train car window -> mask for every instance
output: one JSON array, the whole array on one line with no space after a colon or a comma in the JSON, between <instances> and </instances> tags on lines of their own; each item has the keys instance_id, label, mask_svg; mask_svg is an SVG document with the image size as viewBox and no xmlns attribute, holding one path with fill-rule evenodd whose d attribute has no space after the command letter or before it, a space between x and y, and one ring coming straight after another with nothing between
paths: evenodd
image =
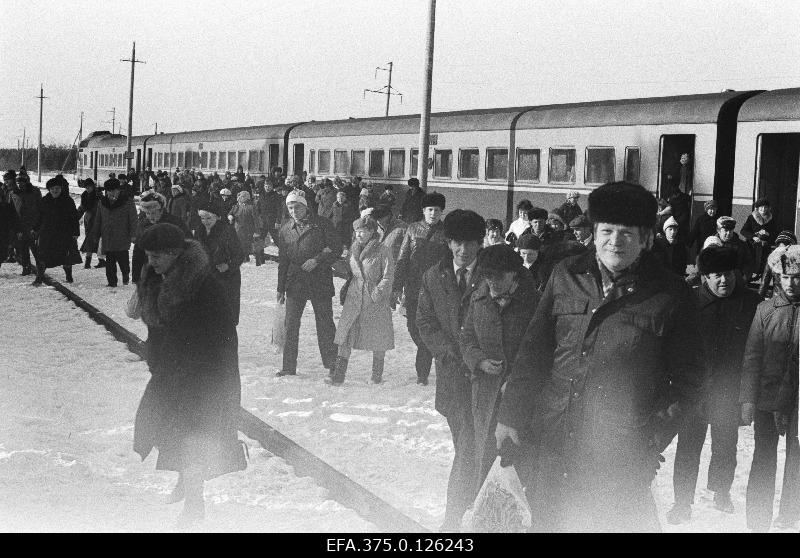
<instances>
[{"instance_id":1,"label":"train car window","mask_svg":"<svg viewBox=\"0 0 800 558\"><path fill-rule=\"evenodd\" d=\"M501 179L506 180L508 177L508 149L502 149L488 148L486 151L486 179Z\"/></svg>"},{"instance_id":2,"label":"train car window","mask_svg":"<svg viewBox=\"0 0 800 558\"><path fill-rule=\"evenodd\" d=\"M208 168L208 152L204 151L200 153L200 167L204 169Z\"/></svg>"},{"instance_id":3,"label":"train car window","mask_svg":"<svg viewBox=\"0 0 800 558\"><path fill-rule=\"evenodd\" d=\"M258 169L258 165L260 152L256 150L249 151L248 162L247 170L249 171L256 172Z\"/></svg>"},{"instance_id":4,"label":"train car window","mask_svg":"<svg viewBox=\"0 0 800 558\"><path fill-rule=\"evenodd\" d=\"M170 167L174 167L178 166L175 164L177 163L176 158L176 153L172 152L174 153L170 153Z\"/></svg>"},{"instance_id":5,"label":"train car window","mask_svg":"<svg viewBox=\"0 0 800 558\"><path fill-rule=\"evenodd\" d=\"M244 169L247 169L247 152L245 151L239 151L238 153L237 168L240 166Z\"/></svg>"},{"instance_id":6,"label":"train car window","mask_svg":"<svg viewBox=\"0 0 800 558\"><path fill-rule=\"evenodd\" d=\"M389 177L403 177L405 169L405 149L393 149L389 151Z\"/></svg>"},{"instance_id":7,"label":"train car window","mask_svg":"<svg viewBox=\"0 0 800 558\"><path fill-rule=\"evenodd\" d=\"M236 155L236 151L228 151L227 154L227 160L225 169L235 170Z\"/></svg>"},{"instance_id":8,"label":"train car window","mask_svg":"<svg viewBox=\"0 0 800 558\"><path fill-rule=\"evenodd\" d=\"M193 152L192 159L192 166L196 168L201 166L201 161L200 152Z\"/></svg>"},{"instance_id":9,"label":"train car window","mask_svg":"<svg viewBox=\"0 0 800 558\"><path fill-rule=\"evenodd\" d=\"M312 174L316 172L315 169L316 158L315 157L315 150L311 149L309 152L308 164L309 168L309 173Z\"/></svg>"},{"instance_id":10,"label":"train car window","mask_svg":"<svg viewBox=\"0 0 800 558\"><path fill-rule=\"evenodd\" d=\"M214 152L210 152L210 156L209 167L211 169L216 169L217 167L217 153L215 150Z\"/></svg>"},{"instance_id":11,"label":"train car window","mask_svg":"<svg viewBox=\"0 0 800 558\"><path fill-rule=\"evenodd\" d=\"M259 152L259 156L258 171L260 172L264 172L265 163L267 155L267 151L261 151Z\"/></svg>"},{"instance_id":12,"label":"train car window","mask_svg":"<svg viewBox=\"0 0 800 558\"><path fill-rule=\"evenodd\" d=\"M451 178L452 174L452 150L435 150L434 157L434 171L433 173L434 177L445 178Z\"/></svg>"},{"instance_id":13,"label":"train car window","mask_svg":"<svg viewBox=\"0 0 800 558\"><path fill-rule=\"evenodd\" d=\"M539 183L540 179L540 149L526 149L518 148L516 162L516 179L520 181L529 181Z\"/></svg>"},{"instance_id":14,"label":"train car window","mask_svg":"<svg viewBox=\"0 0 800 558\"><path fill-rule=\"evenodd\" d=\"M418 173L418 167L419 149L411 149L411 165L409 171L410 177L416 177Z\"/></svg>"},{"instance_id":15,"label":"train car window","mask_svg":"<svg viewBox=\"0 0 800 558\"><path fill-rule=\"evenodd\" d=\"M351 153L351 169L350 174L353 176L361 176L365 174L366 166L366 156L365 151L361 150L353 150Z\"/></svg>"},{"instance_id":16,"label":"train car window","mask_svg":"<svg viewBox=\"0 0 800 558\"><path fill-rule=\"evenodd\" d=\"M185 166L184 163L184 152L178 152L177 165L177 166L182 168Z\"/></svg>"},{"instance_id":17,"label":"train car window","mask_svg":"<svg viewBox=\"0 0 800 558\"><path fill-rule=\"evenodd\" d=\"M623 179L624 181L636 184L640 184L640 149L637 147L626 147L625 154L625 173Z\"/></svg>"},{"instance_id":18,"label":"train car window","mask_svg":"<svg viewBox=\"0 0 800 558\"><path fill-rule=\"evenodd\" d=\"M614 181L615 173L615 149L612 147L586 147L584 184L603 184Z\"/></svg>"},{"instance_id":19,"label":"train car window","mask_svg":"<svg viewBox=\"0 0 800 558\"><path fill-rule=\"evenodd\" d=\"M369 177L380 177L384 176L384 150L370 150L369 173Z\"/></svg>"},{"instance_id":20,"label":"train car window","mask_svg":"<svg viewBox=\"0 0 800 558\"><path fill-rule=\"evenodd\" d=\"M550 148L549 153L549 165L548 180L550 183L575 184L575 163L576 153L575 149L569 148Z\"/></svg>"},{"instance_id":21,"label":"train car window","mask_svg":"<svg viewBox=\"0 0 800 558\"><path fill-rule=\"evenodd\" d=\"M462 179L478 179L479 157L479 149L476 148L472 149L459 149L458 172L458 177Z\"/></svg>"},{"instance_id":22,"label":"train car window","mask_svg":"<svg viewBox=\"0 0 800 558\"><path fill-rule=\"evenodd\" d=\"M334 150L334 174L347 174L350 166L349 163L349 155L347 151L341 150Z\"/></svg>"},{"instance_id":23,"label":"train car window","mask_svg":"<svg viewBox=\"0 0 800 558\"><path fill-rule=\"evenodd\" d=\"M317 166L319 174L326 174L330 173L330 162L331 154L329 150L319 150L318 153L318 162Z\"/></svg>"}]
</instances>

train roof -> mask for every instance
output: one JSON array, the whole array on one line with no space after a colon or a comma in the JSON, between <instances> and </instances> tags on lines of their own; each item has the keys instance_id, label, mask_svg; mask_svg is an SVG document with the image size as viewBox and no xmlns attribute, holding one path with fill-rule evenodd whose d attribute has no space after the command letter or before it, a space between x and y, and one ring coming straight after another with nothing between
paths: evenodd
<instances>
[{"instance_id":1,"label":"train roof","mask_svg":"<svg viewBox=\"0 0 800 558\"><path fill-rule=\"evenodd\" d=\"M790 88L764 92L746 101L740 109L738 120L742 122L793 120L800 120L800 88Z\"/></svg>"},{"instance_id":2,"label":"train roof","mask_svg":"<svg viewBox=\"0 0 800 558\"><path fill-rule=\"evenodd\" d=\"M160 133L156 135L142 135L132 136L131 141L133 146L141 146L147 139L148 146L168 144L209 142L218 141L258 139L270 139L283 140L287 130L296 125L296 123L265 125L246 127L215 129L188 131L173 133ZM127 146L127 136L105 132L94 132L81 142L80 147L108 147Z\"/></svg>"}]
</instances>

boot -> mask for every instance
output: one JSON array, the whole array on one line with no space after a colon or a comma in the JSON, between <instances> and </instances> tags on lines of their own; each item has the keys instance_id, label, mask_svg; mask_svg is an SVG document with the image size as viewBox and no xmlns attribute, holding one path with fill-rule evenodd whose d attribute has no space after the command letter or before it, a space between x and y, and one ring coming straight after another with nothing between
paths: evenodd
<instances>
[{"instance_id":1,"label":"boot","mask_svg":"<svg viewBox=\"0 0 800 558\"><path fill-rule=\"evenodd\" d=\"M87 252L84 265L84 269L89 269L91 268L91 264L92 254Z\"/></svg>"},{"instance_id":2,"label":"boot","mask_svg":"<svg viewBox=\"0 0 800 558\"><path fill-rule=\"evenodd\" d=\"M340 356L337 359L336 364L331 381L331 385L338 386L342 385L344 381L348 365L348 359Z\"/></svg>"},{"instance_id":3,"label":"boot","mask_svg":"<svg viewBox=\"0 0 800 558\"><path fill-rule=\"evenodd\" d=\"M382 382L382 377L384 369L384 356L373 353L372 372L371 379L371 383L378 384Z\"/></svg>"},{"instance_id":4,"label":"boot","mask_svg":"<svg viewBox=\"0 0 800 558\"><path fill-rule=\"evenodd\" d=\"M73 283L72 268L72 266L63 266L63 267L65 274L65 281L68 283Z\"/></svg>"},{"instance_id":5,"label":"boot","mask_svg":"<svg viewBox=\"0 0 800 558\"><path fill-rule=\"evenodd\" d=\"M106 266L106 260L104 259L99 259L98 262L98 264L93 267L95 268L105 268Z\"/></svg>"},{"instance_id":6,"label":"boot","mask_svg":"<svg viewBox=\"0 0 800 558\"><path fill-rule=\"evenodd\" d=\"M21 276L25 276L30 275L34 273L34 270L33 266L29 265L24 265L21 274Z\"/></svg>"}]
</instances>

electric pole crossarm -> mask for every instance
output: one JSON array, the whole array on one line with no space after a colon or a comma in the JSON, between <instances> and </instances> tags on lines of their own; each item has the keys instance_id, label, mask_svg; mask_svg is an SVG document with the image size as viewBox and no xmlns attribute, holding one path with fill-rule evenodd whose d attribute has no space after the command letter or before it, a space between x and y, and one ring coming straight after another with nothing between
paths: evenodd
<instances>
[{"instance_id":1,"label":"electric pole crossarm","mask_svg":"<svg viewBox=\"0 0 800 558\"><path fill-rule=\"evenodd\" d=\"M391 83L393 67L393 62L388 62L388 68L376 67L375 72L375 76L377 79L377 71L388 71L388 84L378 90L364 89L364 99L367 92L375 93L377 94L386 95L386 103L385 116L389 116L389 108L391 95L396 95L401 97L401 104L402 102L402 93L392 91L396 91L396 89L392 87Z\"/></svg>"}]
</instances>

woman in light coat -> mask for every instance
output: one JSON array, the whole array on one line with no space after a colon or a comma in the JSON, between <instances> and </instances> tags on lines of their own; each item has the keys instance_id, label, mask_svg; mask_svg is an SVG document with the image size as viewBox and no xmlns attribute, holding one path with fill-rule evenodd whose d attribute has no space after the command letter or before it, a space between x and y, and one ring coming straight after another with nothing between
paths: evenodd
<instances>
[{"instance_id":1,"label":"woman in light coat","mask_svg":"<svg viewBox=\"0 0 800 558\"><path fill-rule=\"evenodd\" d=\"M349 260L349 264L352 274L346 294L341 317L336 331L335 342L339 347L336 365L332 377L332 385L340 385L344 382L349 357L352 349L373 351L373 360L371 381L379 384L382 380L385 352L394 348L394 336L390 303L392 286L394 279L394 261L389 247L381 243L376 220L368 216L353 221L353 228L355 232Z\"/></svg>"}]
</instances>

